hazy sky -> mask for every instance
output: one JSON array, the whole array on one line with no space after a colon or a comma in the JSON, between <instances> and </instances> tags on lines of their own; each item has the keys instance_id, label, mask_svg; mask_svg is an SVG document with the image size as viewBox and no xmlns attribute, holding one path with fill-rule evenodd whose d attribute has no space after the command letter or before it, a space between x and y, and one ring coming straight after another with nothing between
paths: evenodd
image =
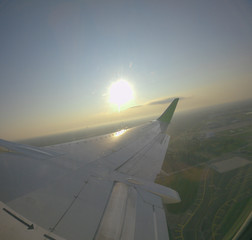
<instances>
[{"instance_id":1,"label":"hazy sky","mask_svg":"<svg viewBox=\"0 0 252 240\"><path fill-rule=\"evenodd\" d=\"M252 1L238 0L196 0L134 1L106 0L76 1L50 0L10 1L0 1L0 138L11 140L30 137L75 129L117 119L135 114L149 115L165 109L168 104L166 100L159 102L164 104L151 104L146 107L146 103L179 96L184 98L180 103L178 109L190 108L249 98L252 91ZM129 81L134 90L134 98L128 106L139 106L118 114L108 101L108 90L111 83L121 78Z\"/></svg>"}]
</instances>

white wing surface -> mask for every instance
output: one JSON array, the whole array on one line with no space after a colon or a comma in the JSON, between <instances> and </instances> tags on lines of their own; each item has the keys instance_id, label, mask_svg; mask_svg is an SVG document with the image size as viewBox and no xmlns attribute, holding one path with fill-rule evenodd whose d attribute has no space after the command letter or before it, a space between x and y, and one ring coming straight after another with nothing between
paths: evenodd
<instances>
[{"instance_id":1,"label":"white wing surface","mask_svg":"<svg viewBox=\"0 0 252 240\"><path fill-rule=\"evenodd\" d=\"M141 126L97 137L41 148L23 145L0 140L0 239L7 239L87 239L104 240L125 239L168 239L167 225L162 202L173 203L180 201L178 193L171 189L154 183L155 177L160 171L166 152L169 140L166 130L179 100L175 99L159 119Z\"/></svg>"}]
</instances>

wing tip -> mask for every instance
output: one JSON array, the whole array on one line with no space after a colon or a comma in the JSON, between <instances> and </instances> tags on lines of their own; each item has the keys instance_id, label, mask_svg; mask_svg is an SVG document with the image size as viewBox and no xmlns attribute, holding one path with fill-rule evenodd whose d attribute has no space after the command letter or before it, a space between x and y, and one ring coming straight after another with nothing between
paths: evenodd
<instances>
[{"instance_id":1,"label":"wing tip","mask_svg":"<svg viewBox=\"0 0 252 240\"><path fill-rule=\"evenodd\" d=\"M161 121L162 122L170 123L170 122L172 118L178 102L179 100L179 98L175 98L168 107L163 113L157 120Z\"/></svg>"}]
</instances>

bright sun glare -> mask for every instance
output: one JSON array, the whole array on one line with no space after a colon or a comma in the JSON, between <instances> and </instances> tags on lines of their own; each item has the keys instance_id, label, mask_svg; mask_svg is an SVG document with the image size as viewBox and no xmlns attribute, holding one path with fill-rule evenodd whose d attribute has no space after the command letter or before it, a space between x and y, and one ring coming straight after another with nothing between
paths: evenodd
<instances>
[{"instance_id":1,"label":"bright sun glare","mask_svg":"<svg viewBox=\"0 0 252 240\"><path fill-rule=\"evenodd\" d=\"M118 110L120 113L120 110L121 106L133 99L133 92L132 88L128 82L124 80L120 80L111 84L109 91L109 101L112 103L117 105L118 106Z\"/></svg>"}]
</instances>

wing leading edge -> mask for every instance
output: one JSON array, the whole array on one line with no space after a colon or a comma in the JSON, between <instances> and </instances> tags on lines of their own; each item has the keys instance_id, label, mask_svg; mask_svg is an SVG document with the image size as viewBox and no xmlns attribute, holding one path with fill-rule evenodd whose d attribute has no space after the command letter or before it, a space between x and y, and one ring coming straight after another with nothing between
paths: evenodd
<instances>
[{"instance_id":1,"label":"wing leading edge","mask_svg":"<svg viewBox=\"0 0 252 240\"><path fill-rule=\"evenodd\" d=\"M10 236L14 239L24 235L26 239L112 239L168 239L167 227L162 200L167 203L174 203L180 201L178 193L171 189L154 183L155 177L160 171L165 155L169 140L165 130L170 122L179 99L174 99L168 108L157 120L138 127L98 137L42 148L35 148L1 141L2 148L9 150L0 153L0 166L2 170L5 184L0 185L1 200L4 207L0 210L0 225L8 217L8 226L3 235L0 227L0 239L6 239ZM29 229L16 219L20 219L33 225L33 229ZM16 185L20 188L14 195ZM11 229L18 229L15 235ZM13 177L13 169L17 176ZM13 211L13 216L7 213ZM17 232L23 231L21 235Z\"/></svg>"}]
</instances>

